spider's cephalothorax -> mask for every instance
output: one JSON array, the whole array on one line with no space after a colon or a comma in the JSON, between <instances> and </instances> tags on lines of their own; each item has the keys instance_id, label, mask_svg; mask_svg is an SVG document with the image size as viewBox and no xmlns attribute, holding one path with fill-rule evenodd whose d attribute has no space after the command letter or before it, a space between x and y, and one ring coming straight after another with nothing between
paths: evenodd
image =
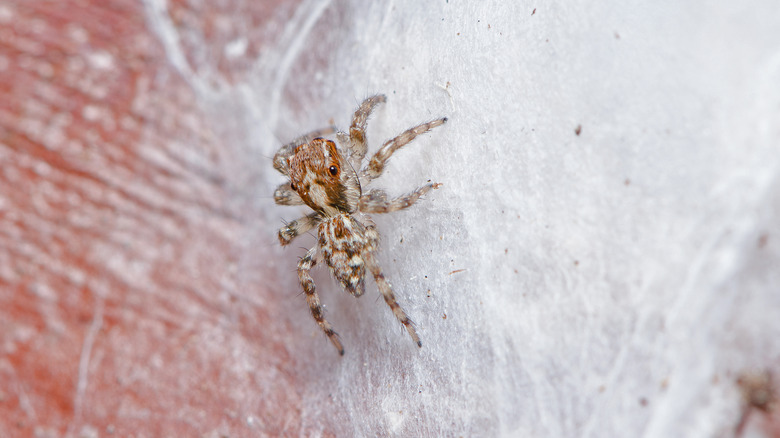
<instances>
[{"instance_id":1,"label":"spider's cephalothorax","mask_svg":"<svg viewBox=\"0 0 780 438\"><path fill-rule=\"evenodd\" d=\"M391 287L377 263L375 255L380 240L377 230L366 213L386 213L409 207L428 191L440 185L434 183L423 186L408 195L389 200L383 191L374 189L364 195L361 187L382 174L386 162L394 152L418 136L446 122L446 117L413 127L385 143L358 173L367 150L365 129L368 117L375 106L387 100L383 94L367 98L354 113L349 132L336 132L337 141L347 150L340 150L334 141L319 137L337 131L332 127L310 133L282 147L274 157L274 167L289 178L289 182L280 185L275 192L275 201L282 205L307 205L315 211L281 228L278 234L281 245L286 245L299 235L317 227L318 244L307 253L298 265L298 275L313 317L340 353L345 353L338 336L324 316L317 292L309 271L318 262L324 259L332 274L346 291L355 296L363 295L365 288L365 274L367 269L371 272L385 301L417 345L422 346L412 322L397 302Z\"/></svg>"},{"instance_id":2,"label":"spider's cephalothorax","mask_svg":"<svg viewBox=\"0 0 780 438\"><path fill-rule=\"evenodd\" d=\"M361 189L356 173L343 159L336 146L335 142L321 138L316 138L310 142L297 146L292 155L288 160L289 166L290 185L307 205L316 211L328 216L336 215L338 212L351 213L357 209Z\"/></svg>"}]
</instances>

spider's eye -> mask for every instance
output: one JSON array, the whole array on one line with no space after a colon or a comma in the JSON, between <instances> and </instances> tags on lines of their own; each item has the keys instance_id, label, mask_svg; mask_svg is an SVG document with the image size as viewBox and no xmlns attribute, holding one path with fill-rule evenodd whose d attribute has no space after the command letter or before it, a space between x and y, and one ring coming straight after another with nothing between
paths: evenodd
<instances>
[{"instance_id":1,"label":"spider's eye","mask_svg":"<svg viewBox=\"0 0 780 438\"><path fill-rule=\"evenodd\" d=\"M338 175L338 168L335 166L330 166L329 169L328 168L330 174L335 177L336 176Z\"/></svg>"},{"instance_id":2,"label":"spider's eye","mask_svg":"<svg viewBox=\"0 0 780 438\"><path fill-rule=\"evenodd\" d=\"M296 185L292 182L290 182L290 186L292 190L297 191L297 189Z\"/></svg>"}]
</instances>

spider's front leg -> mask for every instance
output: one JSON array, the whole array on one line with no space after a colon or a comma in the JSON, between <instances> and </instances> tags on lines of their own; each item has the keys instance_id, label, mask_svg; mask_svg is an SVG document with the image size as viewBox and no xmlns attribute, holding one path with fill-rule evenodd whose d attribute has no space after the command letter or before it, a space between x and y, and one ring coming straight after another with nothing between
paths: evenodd
<instances>
[{"instance_id":1,"label":"spider's front leg","mask_svg":"<svg viewBox=\"0 0 780 438\"><path fill-rule=\"evenodd\" d=\"M360 197L359 204L359 211L366 213L388 213L407 208L415 203L419 198L432 189L436 189L442 184L438 183L432 183L424 186L420 187L413 192L401 197L390 200L387 200L387 196L384 191L377 189L373 189L367 194Z\"/></svg>"},{"instance_id":2,"label":"spider's front leg","mask_svg":"<svg viewBox=\"0 0 780 438\"><path fill-rule=\"evenodd\" d=\"M293 239L300 235L309 231L317 224L318 214L316 212L300 218L289 223L278 231L278 237L281 245L284 246L292 242Z\"/></svg>"},{"instance_id":3,"label":"spider's front leg","mask_svg":"<svg viewBox=\"0 0 780 438\"><path fill-rule=\"evenodd\" d=\"M348 138L346 133L339 133L339 140L341 144L347 145L349 152L349 160L353 167L358 168L367 151L366 128L368 118L375 107L382 103L386 102L386 96L381 94L370 97L363 101L354 114L350 128Z\"/></svg>"},{"instance_id":4,"label":"spider's front leg","mask_svg":"<svg viewBox=\"0 0 780 438\"><path fill-rule=\"evenodd\" d=\"M434 128L443 125L447 120L447 118L442 118L421 124L415 127L411 128L385 143L380 150L376 152L360 175L361 180L365 178L372 180L380 176L388 159L392 156L393 153L413 140L418 136L425 133Z\"/></svg>"},{"instance_id":5,"label":"spider's front leg","mask_svg":"<svg viewBox=\"0 0 780 438\"><path fill-rule=\"evenodd\" d=\"M328 337L338 351L340 355L344 355L344 350L337 333L333 329L330 323L325 319L322 306L317 293L314 282L309 272L313 266L317 264L316 253L317 248L315 245L298 264L298 273L300 282L306 296L307 304L309 305L312 316L323 331Z\"/></svg>"},{"instance_id":6,"label":"spider's front leg","mask_svg":"<svg viewBox=\"0 0 780 438\"><path fill-rule=\"evenodd\" d=\"M367 236L375 243L371 248L367 248L365 256L367 266L374 278L377 284L380 293L398 321L403 324L409 334L418 347L422 347L421 341L414 328L414 324L402 308L398 303L390 284L386 279L380 267L376 261L374 254L379 239L379 235L375 228L371 226L366 229Z\"/></svg>"},{"instance_id":7,"label":"spider's front leg","mask_svg":"<svg viewBox=\"0 0 780 438\"><path fill-rule=\"evenodd\" d=\"M331 126L313 131L306 134L281 147L274 156L273 161L273 167L285 176L289 175L288 158L294 154L296 148L301 145L309 142L315 138L334 133L337 130L335 126Z\"/></svg>"}]
</instances>

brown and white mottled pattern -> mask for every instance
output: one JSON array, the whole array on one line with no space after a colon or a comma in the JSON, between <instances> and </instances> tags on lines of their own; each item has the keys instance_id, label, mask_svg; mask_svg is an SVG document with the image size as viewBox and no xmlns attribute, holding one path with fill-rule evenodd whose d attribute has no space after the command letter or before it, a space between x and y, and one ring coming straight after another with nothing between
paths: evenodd
<instances>
[{"instance_id":1,"label":"brown and white mottled pattern","mask_svg":"<svg viewBox=\"0 0 780 438\"><path fill-rule=\"evenodd\" d=\"M349 133L337 132L336 139L346 150L339 149L337 142L320 137L334 132L335 128L328 128L307 134L281 148L273 158L274 168L290 179L275 190L274 199L280 205L308 205L314 212L291 222L278 231L280 244L287 245L299 235L317 228L318 242L298 264L298 275L313 317L323 331L343 356L344 350L337 334L325 318L315 286L309 272L320 260L324 260L331 273L344 290L357 298L365 292L365 276L367 269L376 281L380 293L395 316L405 327L416 345L422 345L412 322L399 304L375 257L380 239L378 231L365 213L388 213L409 207L430 190L438 188L441 184L431 183L418 188L408 195L389 200L385 192L375 189L363 195L361 183L367 183L381 175L386 163L393 153L420 135L446 122L446 118L437 119L411 128L385 143L362 170L358 171L367 152L366 127L368 118L375 107L386 100L385 95L376 95L365 100L354 113ZM357 213L363 213L360 220Z\"/></svg>"}]
</instances>

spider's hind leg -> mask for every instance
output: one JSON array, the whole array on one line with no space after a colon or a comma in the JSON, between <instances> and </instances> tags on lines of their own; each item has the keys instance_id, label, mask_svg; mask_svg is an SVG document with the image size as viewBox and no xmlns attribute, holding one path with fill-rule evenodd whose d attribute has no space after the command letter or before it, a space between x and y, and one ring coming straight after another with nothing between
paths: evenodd
<instances>
[{"instance_id":1,"label":"spider's hind leg","mask_svg":"<svg viewBox=\"0 0 780 438\"><path fill-rule=\"evenodd\" d=\"M373 254L373 250L369 250L366 255L366 263L376 282L380 293L398 321L403 324L412 339L418 347L422 347L421 341L414 328L414 324L397 301L391 286L385 277ZM367 234L370 234L373 241L378 242L379 237L377 231L372 227L367 227Z\"/></svg>"},{"instance_id":2,"label":"spider's hind leg","mask_svg":"<svg viewBox=\"0 0 780 438\"><path fill-rule=\"evenodd\" d=\"M313 279L309 273L312 267L316 265L317 261L315 257L317 247L310 250L298 264L298 273L300 282L306 296L306 301L310 308L311 314L324 333L325 333L338 351L340 355L344 355L344 350L338 335L333 329L330 323L325 319L323 309L318 296Z\"/></svg>"}]
</instances>

